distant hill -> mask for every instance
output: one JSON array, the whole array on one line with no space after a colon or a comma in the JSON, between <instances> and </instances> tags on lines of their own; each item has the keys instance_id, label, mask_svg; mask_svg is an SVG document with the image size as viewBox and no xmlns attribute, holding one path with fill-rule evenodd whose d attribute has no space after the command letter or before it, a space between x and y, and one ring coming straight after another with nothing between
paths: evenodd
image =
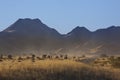
<instances>
[{"instance_id":1,"label":"distant hill","mask_svg":"<svg viewBox=\"0 0 120 80\"><path fill-rule=\"evenodd\" d=\"M84 27L80 27L78 26L75 28L70 32L64 35L61 34L54 29L49 27L43 23L38 19L34 19L26 18L24 19L19 19L14 23L6 29L1 32L0 33L0 53L3 54L30 54L34 53L39 54L45 53L56 54L85 54L120 54L120 27L118 26L112 26L108 28L104 29L99 29L93 32L90 31Z\"/></svg>"}]
</instances>

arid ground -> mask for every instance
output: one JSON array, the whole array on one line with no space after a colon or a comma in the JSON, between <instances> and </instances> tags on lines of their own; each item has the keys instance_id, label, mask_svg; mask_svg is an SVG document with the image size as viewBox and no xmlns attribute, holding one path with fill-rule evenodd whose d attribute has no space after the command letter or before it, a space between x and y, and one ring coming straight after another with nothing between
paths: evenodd
<instances>
[{"instance_id":1,"label":"arid ground","mask_svg":"<svg viewBox=\"0 0 120 80\"><path fill-rule=\"evenodd\" d=\"M78 57L67 58L69 57L62 58L62 55L61 58L59 56L52 58L49 55L48 57L44 55L41 57L37 57L34 55L33 55L30 57L22 56L18 57L14 57L10 55L2 57L1 56L0 63L0 80L120 80L120 75L119 77L120 72L119 63L120 61L118 61L118 64L116 59L119 59L119 56L118 58L113 56L109 57L104 57L98 58L90 62L88 61L91 60L84 56L77 58ZM113 61L113 62L111 61L112 59ZM114 64L117 63L117 65Z\"/></svg>"}]
</instances>

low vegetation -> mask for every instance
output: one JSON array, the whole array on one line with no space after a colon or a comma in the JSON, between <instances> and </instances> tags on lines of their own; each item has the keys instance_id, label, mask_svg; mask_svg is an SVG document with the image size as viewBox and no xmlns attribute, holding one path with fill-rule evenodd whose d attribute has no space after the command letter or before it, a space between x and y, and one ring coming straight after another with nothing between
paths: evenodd
<instances>
[{"instance_id":1,"label":"low vegetation","mask_svg":"<svg viewBox=\"0 0 120 80\"><path fill-rule=\"evenodd\" d=\"M120 68L120 57L116 57L112 56L109 58L111 63L113 67L118 68Z\"/></svg>"},{"instance_id":2,"label":"low vegetation","mask_svg":"<svg viewBox=\"0 0 120 80\"><path fill-rule=\"evenodd\" d=\"M28 56L23 56L15 57L8 55L10 56L4 56L0 57L0 80L120 80L119 73L120 75L120 71L112 68L111 69L107 69L100 67L99 67L88 65L79 61L77 57L77 60L76 57L70 58L66 55L54 56L46 55L38 56L34 55Z\"/></svg>"},{"instance_id":3,"label":"low vegetation","mask_svg":"<svg viewBox=\"0 0 120 80\"><path fill-rule=\"evenodd\" d=\"M120 57L118 56L105 56L103 57L98 58L94 61L93 65L98 66L106 67L109 68L107 67L112 68L116 68L120 69Z\"/></svg>"}]
</instances>

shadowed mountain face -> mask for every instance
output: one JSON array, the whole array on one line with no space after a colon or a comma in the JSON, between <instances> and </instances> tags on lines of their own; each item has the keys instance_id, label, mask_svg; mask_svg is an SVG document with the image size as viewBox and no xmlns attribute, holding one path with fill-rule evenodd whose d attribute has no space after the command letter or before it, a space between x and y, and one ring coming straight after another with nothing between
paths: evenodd
<instances>
[{"instance_id":1,"label":"shadowed mountain face","mask_svg":"<svg viewBox=\"0 0 120 80\"><path fill-rule=\"evenodd\" d=\"M71 43L83 44L84 43L89 40L91 36L91 32L84 27L80 27L78 26L75 28L70 32L66 35L66 40L67 38L70 42Z\"/></svg>"},{"instance_id":2,"label":"shadowed mountain face","mask_svg":"<svg viewBox=\"0 0 120 80\"><path fill-rule=\"evenodd\" d=\"M16 51L19 52L25 51L27 50L29 51L36 50L34 51L38 50L36 51L43 49L48 49L48 50L50 49L57 48L57 42L58 44L60 39L61 41L61 35L54 29L50 28L46 25L42 23L39 19L20 19L18 20L13 24L9 27L0 33L0 39L1 49L0 47L1 51L2 51L6 53L10 53L12 52L16 53Z\"/></svg>"},{"instance_id":3,"label":"shadowed mountain face","mask_svg":"<svg viewBox=\"0 0 120 80\"><path fill-rule=\"evenodd\" d=\"M94 32L92 32L88 30L84 27L80 27L78 26L72 30L72 31L65 35L62 35L58 33L55 29L51 28L44 24L38 19L31 19L28 18L24 19L20 19L16 21L16 22L6 29L4 31L0 32L0 53L9 54L17 54L26 53L40 53L38 54L45 53L56 53L56 54L60 53L79 54L84 54L82 53L91 54L119 54L120 52L120 27L118 26L112 26L106 29L100 29ZM75 53L72 53L73 52Z\"/></svg>"},{"instance_id":4,"label":"shadowed mountain face","mask_svg":"<svg viewBox=\"0 0 120 80\"><path fill-rule=\"evenodd\" d=\"M40 37L41 35L41 37L46 36L52 36L56 37L60 35L55 29L50 28L46 25L42 23L39 19L20 19L17 21L12 25L3 31L3 33L12 34L16 34L26 36Z\"/></svg>"}]
</instances>

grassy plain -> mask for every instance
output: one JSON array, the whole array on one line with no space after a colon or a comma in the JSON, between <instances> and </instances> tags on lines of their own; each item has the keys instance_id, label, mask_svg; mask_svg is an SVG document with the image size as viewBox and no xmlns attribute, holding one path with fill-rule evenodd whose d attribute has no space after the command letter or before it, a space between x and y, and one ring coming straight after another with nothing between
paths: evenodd
<instances>
[{"instance_id":1,"label":"grassy plain","mask_svg":"<svg viewBox=\"0 0 120 80\"><path fill-rule=\"evenodd\" d=\"M119 77L120 72L119 69L112 69L114 68L107 69L100 67L92 66L87 64L81 63L83 62L78 62L71 60L65 59L67 60L62 60L54 59L50 60L50 59L41 60L37 60L37 58L34 62L30 59L19 61L15 59L7 59L0 62L0 80L120 80L120 75Z\"/></svg>"}]
</instances>

